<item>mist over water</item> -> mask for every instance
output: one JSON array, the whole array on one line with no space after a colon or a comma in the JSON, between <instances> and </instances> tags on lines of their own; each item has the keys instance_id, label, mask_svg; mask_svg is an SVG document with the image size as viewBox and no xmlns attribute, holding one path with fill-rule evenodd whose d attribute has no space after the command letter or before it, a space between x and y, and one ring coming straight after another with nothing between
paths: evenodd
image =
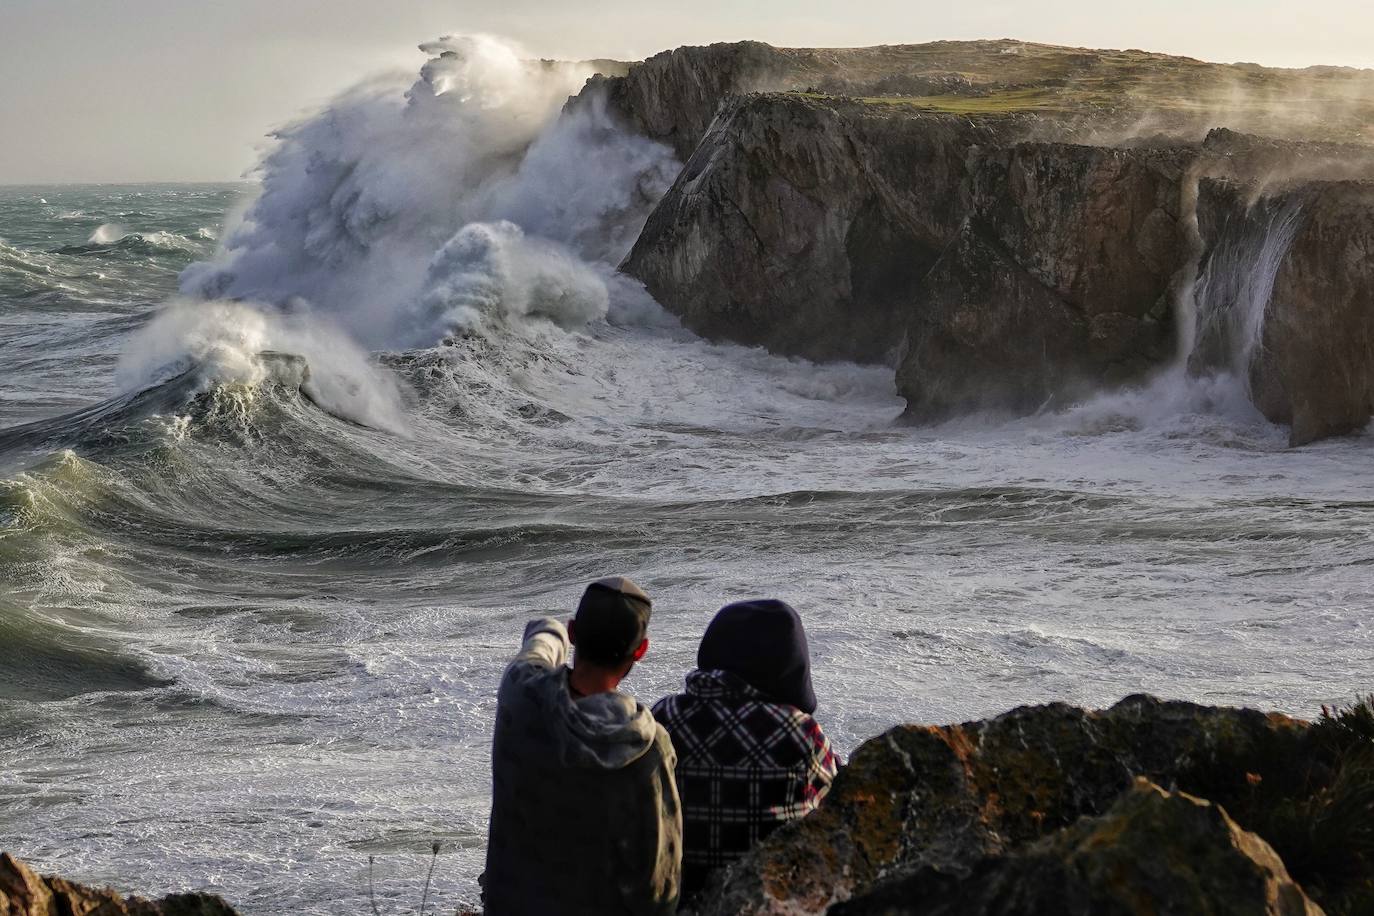
<instances>
[{"instance_id":1,"label":"mist over water","mask_svg":"<svg viewBox=\"0 0 1374 916\"><path fill-rule=\"evenodd\" d=\"M474 903L484 845L493 688L528 616L569 613L585 580L614 571L636 577L656 598L653 649L626 686L647 702L680 686L708 617L725 601L772 594L798 606L812 636L821 720L845 752L897 721L958 721L1048 699L1102 705L1134 692L1310 713L1359 689L1374 660L1368 610L1374 503L1367 437L1295 449L1251 407L1243 378L1283 247L1282 224L1215 259L1196 287L1199 351L1222 353L1201 373L1180 365L1151 384L1030 418L966 417L935 428L904 428L890 368L808 364L695 339L614 268L678 168L667 148L619 132L595 103L558 115L589 73L578 66L537 64L493 38L457 37L430 44L419 77L373 79L280 133L253 186L0 189L0 774L0 830L16 854L77 879L138 883L141 893L210 886L250 913L367 911L367 856L376 855L378 901L387 911L417 905L431 840L443 841L434 894L444 908Z\"/></svg>"}]
</instances>

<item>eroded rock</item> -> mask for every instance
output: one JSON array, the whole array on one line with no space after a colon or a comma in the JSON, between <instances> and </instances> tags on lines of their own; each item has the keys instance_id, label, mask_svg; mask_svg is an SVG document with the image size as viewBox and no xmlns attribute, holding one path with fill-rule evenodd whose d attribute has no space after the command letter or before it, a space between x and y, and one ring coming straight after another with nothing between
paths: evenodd
<instances>
[{"instance_id":1,"label":"eroded rock","mask_svg":"<svg viewBox=\"0 0 1374 916\"><path fill-rule=\"evenodd\" d=\"M1144 779L1140 779L1101 817L1088 817L1008 855L985 859L962 877L928 868L883 885L829 911L832 916L1135 916L1139 914L1213 914L1217 916L1317 916L1323 912L1290 877L1281 859L1265 841L1239 827L1221 807L1180 792L1167 792Z\"/></svg>"},{"instance_id":2,"label":"eroded rock","mask_svg":"<svg viewBox=\"0 0 1374 916\"><path fill-rule=\"evenodd\" d=\"M8 853L0 853L0 916L235 916L236 911L217 896L197 893L169 895L156 902L134 896L123 896L109 889L99 889L73 883L57 876L40 876Z\"/></svg>"},{"instance_id":3,"label":"eroded rock","mask_svg":"<svg viewBox=\"0 0 1374 916\"><path fill-rule=\"evenodd\" d=\"M907 345L898 370L898 389L908 400L908 417L925 422L984 408L1025 414L1095 389L1139 379L1168 360L1174 351L1174 303L1182 271L1190 261L1190 241L1180 220L1181 180L1193 153L1190 148L1122 149L1047 143L1025 143L981 155L972 171L970 211L959 233L914 292L908 308Z\"/></svg>"},{"instance_id":4,"label":"eroded rock","mask_svg":"<svg viewBox=\"0 0 1374 916\"><path fill-rule=\"evenodd\" d=\"M819 913L885 880L931 868L956 878L966 877L986 858L998 856L1069 826L1081 817L1102 815L1139 775L1166 787L1232 791L1252 773L1261 773L1298 758L1306 723L1248 710L1220 709L1136 696L1098 713L1060 704L1022 708L990 720L954 726L900 726L860 746L817 812L778 831L718 879L696 903L697 916Z\"/></svg>"},{"instance_id":5,"label":"eroded rock","mask_svg":"<svg viewBox=\"0 0 1374 916\"><path fill-rule=\"evenodd\" d=\"M899 347L920 281L958 230L968 210L967 157L972 147L999 142L1018 127L1015 119L984 122L934 114L881 112L868 106L793 95L751 95L727 105L647 223L624 268L691 329L708 338L765 346L773 352L822 360L887 361Z\"/></svg>"},{"instance_id":6,"label":"eroded rock","mask_svg":"<svg viewBox=\"0 0 1374 916\"><path fill-rule=\"evenodd\" d=\"M1236 371L1248 377L1254 403L1270 420L1290 426L1290 442L1295 445L1362 430L1374 416L1374 182L1335 180L1304 182L1269 190L1233 181L1203 182L1198 208L1201 231L1210 244L1197 302L1202 316L1202 346L1197 350L1204 368L1229 360Z\"/></svg>"}]
</instances>

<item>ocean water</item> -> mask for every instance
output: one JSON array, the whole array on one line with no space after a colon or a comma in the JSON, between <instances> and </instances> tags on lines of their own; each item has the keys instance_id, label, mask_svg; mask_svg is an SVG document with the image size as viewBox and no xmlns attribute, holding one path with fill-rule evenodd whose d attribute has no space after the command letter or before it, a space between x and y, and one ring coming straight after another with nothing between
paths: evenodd
<instances>
[{"instance_id":1,"label":"ocean water","mask_svg":"<svg viewBox=\"0 0 1374 916\"><path fill-rule=\"evenodd\" d=\"M528 617L569 613L587 579L628 573L657 598L650 653L625 685L647 703L679 686L712 611L731 599L776 595L798 607L811 633L821 721L845 753L894 723L962 721L1050 699L1102 706L1133 692L1310 715L1371 688L1374 484L1368 435L1295 449L1253 410L1235 377L1168 372L1148 385L1017 419L979 415L929 429L904 426L890 368L802 363L694 338L613 268L677 167L665 149L619 132L594 108L559 118L559 106L586 73L528 66L499 41L460 38L434 45L418 79L368 81L282 133L252 184L0 188L0 845L46 870L148 893L213 888L250 914L364 912L416 909L434 841L442 842L430 898L443 909L475 904L485 831L493 689Z\"/></svg>"}]
</instances>

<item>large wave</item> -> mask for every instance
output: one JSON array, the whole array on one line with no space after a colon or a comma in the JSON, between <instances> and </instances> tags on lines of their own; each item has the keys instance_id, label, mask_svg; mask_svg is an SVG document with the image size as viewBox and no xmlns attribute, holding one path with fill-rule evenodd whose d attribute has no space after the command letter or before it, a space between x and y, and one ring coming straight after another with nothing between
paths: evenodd
<instances>
[{"instance_id":1,"label":"large wave","mask_svg":"<svg viewBox=\"0 0 1374 916\"><path fill-rule=\"evenodd\" d=\"M504 321L535 316L573 327L605 315L611 294L603 267L620 260L678 169L668 148L619 129L595 100L563 112L563 104L592 73L586 65L532 61L507 42L481 35L449 37L421 46L431 57L408 87L394 77L371 79L341 95L323 111L276 132L276 144L258 169L262 189L237 225L230 227L214 260L194 265L183 274L183 291L202 298L248 300L280 307L302 301L371 349L434 344L449 334L490 331Z\"/></svg>"}]
</instances>

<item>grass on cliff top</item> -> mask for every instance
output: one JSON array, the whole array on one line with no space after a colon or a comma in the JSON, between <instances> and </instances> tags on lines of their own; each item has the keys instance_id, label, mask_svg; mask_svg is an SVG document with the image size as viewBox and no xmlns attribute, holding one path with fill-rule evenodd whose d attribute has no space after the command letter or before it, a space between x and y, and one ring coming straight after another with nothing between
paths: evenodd
<instances>
[{"instance_id":1,"label":"grass on cliff top","mask_svg":"<svg viewBox=\"0 0 1374 916\"><path fill-rule=\"evenodd\" d=\"M948 114L987 115L1035 112L1071 112L1084 110L1084 105L1088 103L1064 98L1042 89L1017 89L980 96L951 94L919 96L871 96L845 97L816 92L796 93L804 97L822 101L843 98L873 106Z\"/></svg>"},{"instance_id":2,"label":"grass on cliff top","mask_svg":"<svg viewBox=\"0 0 1374 916\"><path fill-rule=\"evenodd\" d=\"M805 94L815 98L849 98L877 107L975 116L1020 113L1056 115L1112 115L1144 121L1157 114L1168 124L1184 122L1191 127L1227 126L1239 130L1312 139L1374 141L1374 72L1341 68L1277 69L1248 64L1220 64L1135 50L1101 51L1002 40L808 51L818 59L806 63Z\"/></svg>"}]
</instances>

